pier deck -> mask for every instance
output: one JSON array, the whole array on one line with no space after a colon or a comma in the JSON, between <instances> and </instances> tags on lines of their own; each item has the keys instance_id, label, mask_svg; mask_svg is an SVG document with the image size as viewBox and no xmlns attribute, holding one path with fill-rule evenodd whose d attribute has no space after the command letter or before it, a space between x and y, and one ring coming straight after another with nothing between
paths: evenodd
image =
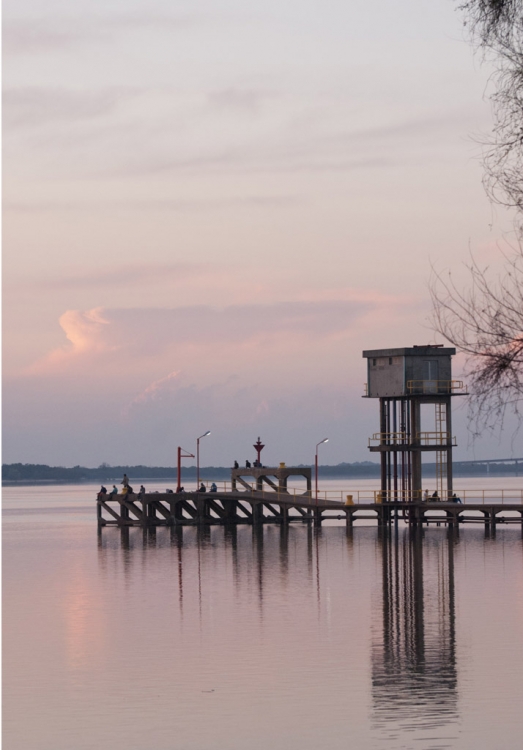
<instances>
[{"instance_id":1,"label":"pier deck","mask_svg":"<svg viewBox=\"0 0 523 750\"><path fill-rule=\"evenodd\" d=\"M311 522L318 524L330 520L345 520L348 526L362 520L373 520L379 525L392 523L398 518L412 525L479 523L494 529L497 524L519 524L523 527L523 502L467 502L463 504L451 502L361 502L347 505L340 501L313 498L309 495L293 495L282 492L241 492L198 493L149 493L141 495L105 495L96 499L98 526L162 526L208 524L241 524Z\"/></svg>"}]
</instances>

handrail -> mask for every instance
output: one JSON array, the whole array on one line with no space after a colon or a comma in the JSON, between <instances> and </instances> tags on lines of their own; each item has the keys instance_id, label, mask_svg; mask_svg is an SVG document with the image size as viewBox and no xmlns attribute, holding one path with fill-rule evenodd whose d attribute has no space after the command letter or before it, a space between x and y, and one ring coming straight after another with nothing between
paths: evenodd
<instances>
[{"instance_id":1,"label":"handrail","mask_svg":"<svg viewBox=\"0 0 523 750\"><path fill-rule=\"evenodd\" d=\"M318 499L321 503L326 502L335 502L344 506L349 495L354 504L363 504L388 503L392 505L396 502L416 502L424 500L422 493L418 492L403 493L400 489L395 493L393 489L388 493L383 493L379 490L368 489L362 490L352 490L343 488L318 491ZM486 490L472 489L456 489L455 493L463 503L488 504L523 504L523 489L490 489ZM234 492L234 497L238 499L246 498L259 499L265 502L278 504L279 497L283 500L294 500L297 504L315 506L316 498L314 491L303 492L303 489L288 488L287 492L268 489L257 490L255 485L251 485L250 491L242 487ZM432 493L429 493L428 503L438 503L455 502L448 491L442 491L438 499L432 497ZM215 481L218 488L217 494L224 493L233 493L230 481ZM210 481L203 481L207 488L211 485ZM211 498L215 493L207 492Z\"/></svg>"},{"instance_id":2,"label":"handrail","mask_svg":"<svg viewBox=\"0 0 523 750\"><path fill-rule=\"evenodd\" d=\"M406 432L386 432L384 433L374 433L369 439L369 446L373 442L377 442L380 444L389 444L405 443L408 437Z\"/></svg>"},{"instance_id":3,"label":"handrail","mask_svg":"<svg viewBox=\"0 0 523 750\"><path fill-rule=\"evenodd\" d=\"M370 437L368 442L369 446L376 443L383 445L409 444L419 443L422 445L431 445L440 446L457 445L456 438L448 432L440 431L433 431L429 432L422 432L416 433L416 437L415 441L408 442L410 437L406 432L395 432L375 433Z\"/></svg>"},{"instance_id":4,"label":"handrail","mask_svg":"<svg viewBox=\"0 0 523 750\"><path fill-rule=\"evenodd\" d=\"M447 380L426 379L422 380L411 380L407 381L407 392L411 394L446 394L459 393L466 396L468 392L466 384L460 380Z\"/></svg>"}]
</instances>

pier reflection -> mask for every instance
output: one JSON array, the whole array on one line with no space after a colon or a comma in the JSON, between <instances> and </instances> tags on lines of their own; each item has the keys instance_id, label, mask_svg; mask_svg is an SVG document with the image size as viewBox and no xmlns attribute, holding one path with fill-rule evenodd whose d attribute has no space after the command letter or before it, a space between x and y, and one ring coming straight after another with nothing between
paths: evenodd
<instances>
[{"instance_id":1,"label":"pier reflection","mask_svg":"<svg viewBox=\"0 0 523 750\"><path fill-rule=\"evenodd\" d=\"M375 607L372 652L372 687L374 728L382 730L389 739L406 731L415 733L429 730L435 742L440 734L448 740L458 719L457 704L458 700L456 654L454 564L454 548L458 540L455 532L449 530L446 536L432 535L425 537L423 529L412 531L408 529L384 529L379 538L382 567L381 605Z\"/></svg>"}]
</instances>

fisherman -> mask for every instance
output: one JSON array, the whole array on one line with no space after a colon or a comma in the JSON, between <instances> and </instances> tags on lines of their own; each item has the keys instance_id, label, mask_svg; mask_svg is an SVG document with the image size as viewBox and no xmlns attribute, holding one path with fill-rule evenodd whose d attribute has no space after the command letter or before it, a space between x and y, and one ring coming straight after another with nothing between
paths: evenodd
<instances>
[{"instance_id":1,"label":"fisherman","mask_svg":"<svg viewBox=\"0 0 523 750\"><path fill-rule=\"evenodd\" d=\"M452 502L462 504L462 500L455 494L457 493L453 493L451 497Z\"/></svg>"},{"instance_id":2,"label":"fisherman","mask_svg":"<svg viewBox=\"0 0 523 750\"><path fill-rule=\"evenodd\" d=\"M101 488L98 494L99 497L105 495L107 495L107 489L105 486L101 485Z\"/></svg>"},{"instance_id":3,"label":"fisherman","mask_svg":"<svg viewBox=\"0 0 523 750\"><path fill-rule=\"evenodd\" d=\"M142 485L140 487L139 495L143 495L147 493L146 492L145 488L142 483Z\"/></svg>"},{"instance_id":4,"label":"fisherman","mask_svg":"<svg viewBox=\"0 0 523 750\"><path fill-rule=\"evenodd\" d=\"M129 480L125 472L121 483L124 487L129 487Z\"/></svg>"},{"instance_id":5,"label":"fisherman","mask_svg":"<svg viewBox=\"0 0 523 750\"><path fill-rule=\"evenodd\" d=\"M249 460L246 460L245 464L245 468L251 468L251 464Z\"/></svg>"},{"instance_id":6,"label":"fisherman","mask_svg":"<svg viewBox=\"0 0 523 750\"><path fill-rule=\"evenodd\" d=\"M432 495L432 499L435 503L436 502L440 500L439 495L437 491L437 489Z\"/></svg>"},{"instance_id":7,"label":"fisherman","mask_svg":"<svg viewBox=\"0 0 523 750\"><path fill-rule=\"evenodd\" d=\"M118 489L117 488L113 483L113 487L110 493L108 494L113 495L119 494L118 493Z\"/></svg>"},{"instance_id":8,"label":"fisherman","mask_svg":"<svg viewBox=\"0 0 523 750\"><path fill-rule=\"evenodd\" d=\"M217 487L216 483L213 482L211 485L210 490L210 492L217 492Z\"/></svg>"},{"instance_id":9,"label":"fisherman","mask_svg":"<svg viewBox=\"0 0 523 750\"><path fill-rule=\"evenodd\" d=\"M423 500L424 502L428 502L430 498L430 495L428 489L426 489L423 496Z\"/></svg>"},{"instance_id":10,"label":"fisherman","mask_svg":"<svg viewBox=\"0 0 523 750\"><path fill-rule=\"evenodd\" d=\"M200 486L198 491L201 492L206 492L206 487L204 483L202 482L201 481Z\"/></svg>"}]
</instances>

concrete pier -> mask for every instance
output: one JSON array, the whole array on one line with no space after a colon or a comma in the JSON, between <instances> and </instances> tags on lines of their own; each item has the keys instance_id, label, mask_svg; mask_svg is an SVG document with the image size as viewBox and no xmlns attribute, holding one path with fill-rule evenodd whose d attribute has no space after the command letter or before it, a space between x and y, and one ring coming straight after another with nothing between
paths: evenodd
<instances>
[{"instance_id":1,"label":"concrete pier","mask_svg":"<svg viewBox=\"0 0 523 750\"><path fill-rule=\"evenodd\" d=\"M345 505L341 502L312 498L309 493L300 496L279 492L237 492L207 493L149 493L141 495L100 495L96 501L98 526L140 526L147 527L184 525L296 523L313 522L316 526L327 520L343 520L351 527L358 521L373 521L379 526L387 526L401 520L414 527L435 524L457 527L464 523L482 524L490 531L494 531L497 525L519 524L523 530L523 502L488 502L480 503L422 502L361 503Z\"/></svg>"}]
</instances>

